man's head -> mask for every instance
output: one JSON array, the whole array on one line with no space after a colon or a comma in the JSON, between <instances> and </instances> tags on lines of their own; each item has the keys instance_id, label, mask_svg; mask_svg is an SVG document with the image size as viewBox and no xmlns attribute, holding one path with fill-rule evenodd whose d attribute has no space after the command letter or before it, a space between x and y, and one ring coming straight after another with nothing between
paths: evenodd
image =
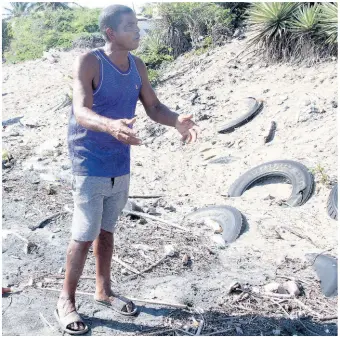
<instances>
[{"instance_id":1,"label":"man's head","mask_svg":"<svg viewBox=\"0 0 340 338\"><path fill-rule=\"evenodd\" d=\"M102 11L99 18L99 26L102 33L104 37L107 42L112 43L122 48L130 51L138 48L139 42L139 29L137 24L138 22L134 12L131 8L121 5L114 5L104 8Z\"/></svg>"}]
</instances>

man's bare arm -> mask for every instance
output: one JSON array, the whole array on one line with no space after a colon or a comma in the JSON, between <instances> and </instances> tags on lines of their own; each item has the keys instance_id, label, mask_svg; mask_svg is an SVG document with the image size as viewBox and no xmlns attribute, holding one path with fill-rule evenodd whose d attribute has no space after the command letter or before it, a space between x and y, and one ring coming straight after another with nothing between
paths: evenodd
<instances>
[{"instance_id":1,"label":"man's bare arm","mask_svg":"<svg viewBox=\"0 0 340 338\"><path fill-rule=\"evenodd\" d=\"M73 75L74 80L73 85L73 106L75 118L80 125L90 130L102 132L108 132L107 126L109 119L99 115L92 110L93 100L93 95L92 82L95 76L96 70L98 67L98 61L94 55L89 54L85 54L78 57L74 64Z\"/></svg>"},{"instance_id":2,"label":"man's bare arm","mask_svg":"<svg viewBox=\"0 0 340 338\"><path fill-rule=\"evenodd\" d=\"M155 93L150 83L148 78L147 69L144 63L140 59L135 57L137 67L139 72L142 79L142 86L140 94L140 99L148 116L154 121L164 125L175 127L179 115L171 110L166 106L160 102Z\"/></svg>"},{"instance_id":3,"label":"man's bare arm","mask_svg":"<svg viewBox=\"0 0 340 338\"><path fill-rule=\"evenodd\" d=\"M134 123L136 119L117 119L117 120L104 117L96 113L92 110L93 100L93 93L92 82L95 76L98 65L98 59L93 55L88 53L80 56L76 61L74 67L73 99L73 107L76 120L80 125L87 129L100 132L104 132L110 134L125 144L136 145L140 144L141 140L136 137L136 133L127 126Z\"/></svg>"}]
</instances>

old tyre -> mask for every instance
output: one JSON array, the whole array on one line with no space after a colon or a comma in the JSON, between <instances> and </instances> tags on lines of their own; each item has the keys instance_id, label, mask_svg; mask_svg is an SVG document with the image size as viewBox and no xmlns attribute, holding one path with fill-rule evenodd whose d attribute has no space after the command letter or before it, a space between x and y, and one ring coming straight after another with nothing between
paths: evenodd
<instances>
[{"instance_id":1,"label":"old tyre","mask_svg":"<svg viewBox=\"0 0 340 338\"><path fill-rule=\"evenodd\" d=\"M320 280L322 293L327 297L338 296L338 263L337 259L328 255L320 254L307 254L306 258L311 261L312 265L315 270L317 275Z\"/></svg>"},{"instance_id":2,"label":"old tyre","mask_svg":"<svg viewBox=\"0 0 340 338\"><path fill-rule=\"evenodd\" d=\"M309 199L313 192L314 180L312 175L305 166L297 162L289 160L279 160L262 164L250 170L237 179L231 186L228 193L230 197L235 197L240 196L249 188L258 181L265 178L274 177L284 177L288 179L292 185L292 193L286 202L286 204L293 207L302 205Z\"/></svg>"},{"instance_id":3,"label":"old tyre","mask_svg":"<svg viewBox=\"0 0 340 338\"><path fill-rule=\"evenodd\" d=\"M196 221L202 221L206 219L210 219L215 221L223 228L222 236L226 243L231 243L235 241L241 233L243 224L242 214L236 208L229 206L211 206L199 209L189 214L185 218L185 220Z\"/></svg>"},{"instance_id":4,"label":"old tyre","mask_svg":"<svg viewBox=\"0 0 340 338\"><path fill-rule=\"evenodd\" d=\"M332 189L329 196L327 204L327 209L329 216L333 219L337 220L338 218L338 185L336 184Z\"/></svg>"},{"instance_id":5,"label":"old tyre","mask_svg":"<svg viewBox=\"0 0 340 338\"><path fill-rule=\"evenodd\" d=\"M254 100L254 104L252 108L245 114L218 129L218 133L228 133L234 131L234 129L239 127L245 124L253 119L256 115L262 111L263 107L263 101L258 101L254 98L251 97L250 99Z\"/></svg>"}]
</instances>

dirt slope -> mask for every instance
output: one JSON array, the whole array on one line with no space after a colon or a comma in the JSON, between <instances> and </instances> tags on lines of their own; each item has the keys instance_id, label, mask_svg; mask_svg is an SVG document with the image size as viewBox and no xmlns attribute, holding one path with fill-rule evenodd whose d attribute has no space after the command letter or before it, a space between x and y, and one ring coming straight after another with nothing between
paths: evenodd
<instances>
[{"instance_id":1,"label":"dirt slope","mask_svg":"<svg viewBox=\"0 0 340 338\"><path fill-rule=\"evenodd\" d=\"M123 217L119 223L116 235L116 255L140 271L162 257L164 245L173 244L179 255L167 260L142 277L137 278L117 264L113 264L114 287L126 295L163 301L191 304L206 311L206 324L203 333L213 332L219 326L210 319L228 315L243 328L245 334L273 334L273 330L279 327L283 334L306 334L309 330L298 326L292 321L284 325L280 309L274 308L265 314L260 305L253 325L244 325L252 318L250 313L230 306L231 296L227 296L226 288L233 280L259 287L278 278L275 274L295 277L310 281L303 285L309 295L303 301L314 306L316 300L326 314L336 310L336 300L322 297L313 269L306 265L305 254L326 251L335 256L337 252L337 223L327 216L326 205L331 186L337 179L337 64L335 60L312 67L280 65L269 65L248 55L243 58L236 57L246 45L244 41L231 43L200 56L182 56L163 75L163 82L155 89L161 101L181 113L192 112L202 130L199 143L182 146L176 131L154 124L138 103L136 128L145 143L132 149L131 195L165 195L159 199L135 199L147 211L154 209L162 217L179 223L188 212L203 206L225 204L237 207L246 218L246 229L237 241L220 250L210 238L214 231L203 225L188 225L191 233L185 234L153 221L144 222ZM42 59L15 65L3 65L3 121L22 116L21 122L6 127L3 131L3 147L12 153L16 164L3 171L3 229L13 230L38 245L30 254L24 254L22 241L11 235L3 239L3 286L12 285L19 290L33 277L33 287L40 281L46 287L61 288L58 284L43 280L43 275L55 275L64 266L71 219L70 213L61 214L34 231L30 230L46 217L72 207L70 164L67 155L66 136L69 106L55 111L55 107L64 102L68 80L64 77L72 73L72 64L79 50L60 52L56 64ZM245 171L264 162L279 159L297 160L315 172L316 189L310 200L302 207L284 208L277 203L290 195L290 186L281 180L273 180L267 184L258 184L238 198L226 198L229 186ZM57 328L53 313L58 294L28 286L20 293L3 299L3 335L56 335L39 318L39 311ZM171 310L147 305L136 319L112 318L110 311L93 304L90 296L79 296L79 311L92 323L92 335L129 335L148 329L174 326L175 318L170 324ZM254 120L228 134L217 134L217 128L247 112L247 96L264 100L264 109ZM335 324L320 324L309 320L309 328L323 335L335 335ZM277 129L273 142L263 144L272 121L276 121ZM94 280L81 280L79 289L86 292L94 292ZM94 258L90 253L84 275L94 276ZM209 159L230 156L230 164L211 164ZM192 266L184 267L180 261L185 252L192 257ZM184 325L188 320L184 313L174 315ZM234 324L228 323L232 334L237 334ZM301 235L297 236L283 226Z\"/></svg>"}]
</instances>

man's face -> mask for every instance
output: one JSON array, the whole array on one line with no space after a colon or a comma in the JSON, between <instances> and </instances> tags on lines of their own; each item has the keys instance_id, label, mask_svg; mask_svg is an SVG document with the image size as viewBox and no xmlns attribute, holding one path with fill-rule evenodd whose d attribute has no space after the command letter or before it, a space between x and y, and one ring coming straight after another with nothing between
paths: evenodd
<instances>
[{"instance_id":1,"label":"man's face","mask_svg":"<svg viewBox=\"0 0 340 338\"><path fill-rule=\"evenodd\" d=\"M117 45L129 51L137 49L139 45L140 38L138 25L138 21L134 13L130 13L128 14L123 14L121 17L121 21L118 26L116 32L111 30L112 34L113 40Z\"/></svg>"}]
</instances>

